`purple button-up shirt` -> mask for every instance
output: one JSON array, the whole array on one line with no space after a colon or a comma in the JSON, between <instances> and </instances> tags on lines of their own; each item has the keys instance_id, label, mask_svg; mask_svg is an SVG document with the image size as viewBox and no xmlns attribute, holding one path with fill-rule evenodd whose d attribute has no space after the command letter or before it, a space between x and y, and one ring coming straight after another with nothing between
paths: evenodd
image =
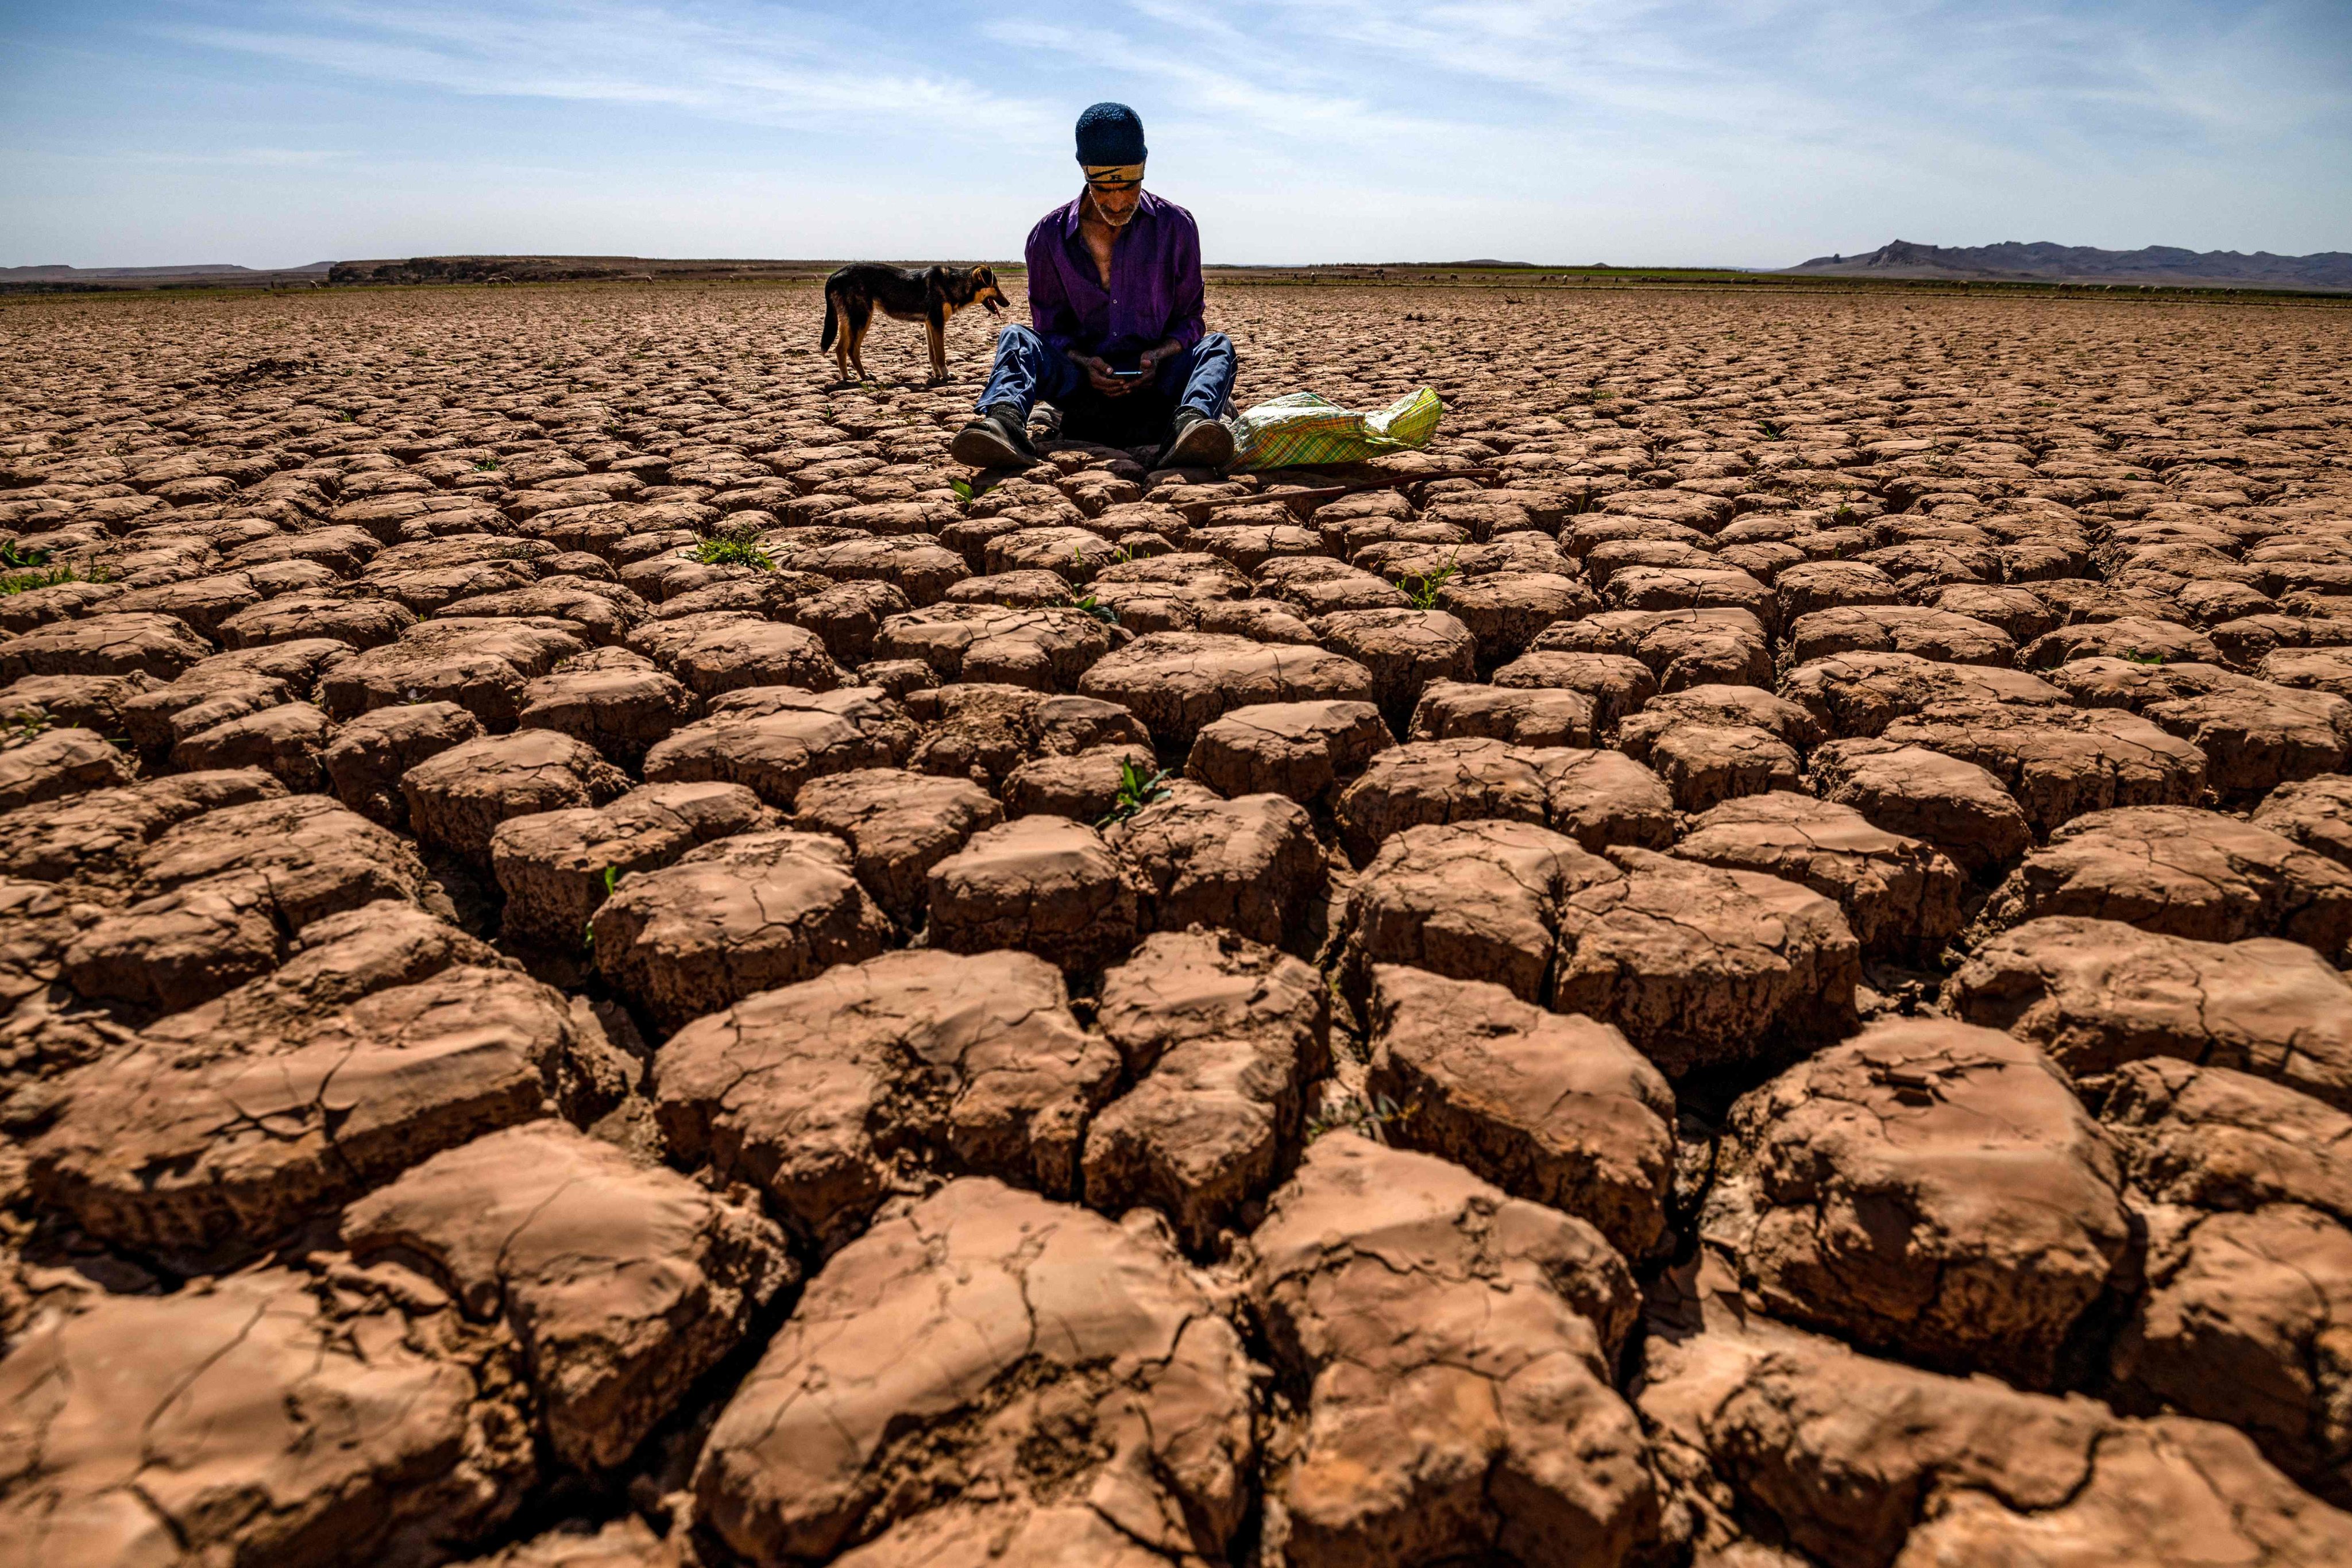
<instances>
[{"instance_id":1,"label":"purple button-up shirt","mask_svg":"<svg viewBox=\"0 0 2352 1568\"><path fill-rule=\"evenodd\" d=\"M1044 216L1028 236L1025 251L1033 325L1051 351L1058 354L1074 348L1117 363L1132 364L1142 351L1171 337L1188 349L1203 335L1203 292L1197 227L1188 210L1145 192L1135 215L1114 242L1111 285L1107 290L1080 235L1082 196Z\"/></svg>"}]
</instances>

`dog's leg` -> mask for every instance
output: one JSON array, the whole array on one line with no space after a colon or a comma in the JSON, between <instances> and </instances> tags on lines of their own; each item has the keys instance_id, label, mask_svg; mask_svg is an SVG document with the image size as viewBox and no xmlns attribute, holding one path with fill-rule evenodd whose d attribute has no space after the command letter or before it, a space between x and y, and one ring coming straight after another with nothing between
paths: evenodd
<instances>
[{"instance_id":1,"label":"dog's leg","mask_svg":"<svg viewBox=\"0 0 2352 1568\"><path fill-rule=\"evenodd\" d=\"M927 333L931 372L931 381L935 384L946 380L945 350L945 325L951 312L950 308L942 305L934 309L927 320Z\"/></svg>"},{"instance_id":2,"label":"dog's leg","mask_svg":"<svg viewBox=\"0 0 2352 1568\"><path fill-rule=\"evenodd\" d=\"M863 344L873 321L873 315L870 309L863 320L856 321L854 326L850 350L857 381L862 384L869 379L868 372L863 363L862 353Z\"/></svg>"}]
</instances>

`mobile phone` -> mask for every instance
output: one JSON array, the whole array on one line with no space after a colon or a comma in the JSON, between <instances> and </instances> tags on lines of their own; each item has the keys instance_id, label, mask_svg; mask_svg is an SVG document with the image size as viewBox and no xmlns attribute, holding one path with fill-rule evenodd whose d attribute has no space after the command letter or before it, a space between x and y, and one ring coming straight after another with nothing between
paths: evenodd
<instances>
[{"instance_id":1,"label":"mobile phone","mask_svg":"<svg viewBox=\"0 0 2352 1568\"><path fill-rule=\"evenodd\" d=\"M1133 370L1124 370L1113 369L1108 373L1113 378L1122 380L1133 380L1142 378L1147 373L1139 368Z\"/></svg>"}]
</instances>

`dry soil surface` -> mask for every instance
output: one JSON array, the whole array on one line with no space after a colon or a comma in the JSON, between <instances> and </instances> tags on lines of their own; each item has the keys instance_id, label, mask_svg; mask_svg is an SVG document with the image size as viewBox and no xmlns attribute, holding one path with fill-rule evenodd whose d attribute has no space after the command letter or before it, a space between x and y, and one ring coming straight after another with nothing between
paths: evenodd
<instances>
[{"instance_id":1,"label":"dry soil surface","mask_svg":"<svg viewBox=\"0 0 2352 1568\"><path fill-rule=\"evenodd\" d=\"M260 299L31 300L0 306L0 1561L52 1565L1525 1564L2333 1563L2352 1555L2352 317L2338 310L1823 294L1216 286L1209 314L1241 347L1244 401L1301 388L1361 405L1433 384L1450 410L1429 449L1342 471L1225 476L1045 437L1026 470L968 475L946 457L987 365L983 329L956 323L947 385L921 385L919 334L885 323L868 385L833 385L806 287L559 288Z\"/></svg>"}]
</instances>

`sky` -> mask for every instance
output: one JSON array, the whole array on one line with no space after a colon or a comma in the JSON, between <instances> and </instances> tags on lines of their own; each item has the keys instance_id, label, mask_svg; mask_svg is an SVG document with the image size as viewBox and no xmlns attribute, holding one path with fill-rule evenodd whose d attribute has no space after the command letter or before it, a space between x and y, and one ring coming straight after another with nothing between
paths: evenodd
<instances>
[{"instance_id":1,"label":"sky","mask_svg":"<svg viewBox=\"0 0 2352 1568\"><path fill-rule=\"evenodd\" d=\"M326 259L473 253L923 259L1015 258L1034 218L1076 192L1071 127L1080 108L1105 98L1137 107L1152 149L1148 186L1194 211L1212 263L1461 260L1776 267L1902 239L1961 246L2010 239L2282 252L2352 249L2352 4L1882 0L1129 0L792 5L768 0L586 4L156 0L0 0L0 264L295 266Z\"/></svg>"}]
</instances>

